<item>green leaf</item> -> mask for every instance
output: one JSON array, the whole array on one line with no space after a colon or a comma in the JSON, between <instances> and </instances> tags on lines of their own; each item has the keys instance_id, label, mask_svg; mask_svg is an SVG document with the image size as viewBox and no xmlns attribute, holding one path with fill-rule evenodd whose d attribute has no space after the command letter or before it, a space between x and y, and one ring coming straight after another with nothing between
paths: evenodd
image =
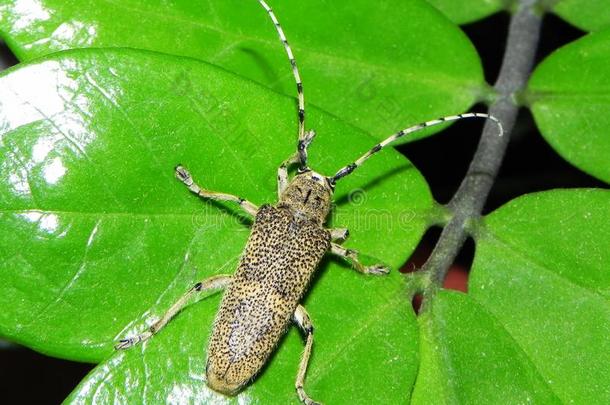
<instances>
[{"instance_id":1,"label":"green leaf","mask_svg":"<svg viewBox=\"0 0 610 405\"><path fill-rule=\"evenodd\" d=\"M306 101L318 106L380 138L421 121L463 111L491 91L484 81L481 64L473 46L463 33L423 0L374 2L359 0L343 2L283 0L271 2L293 48L303 78ZM18 0L0 1L0 32L20 60L27 60L66 48L124 46L199 58L249 78L292 97L297 96L288 60L271 22L257 0L191 1L154 2L135 0L117 2L82 0L41 0L25 4ZM420 132L413 139L426 135Z\"/></svg>"},{"instance_id":2,"label":"green leaf","mask_svg":"<svg viewBox=\"0 0 610 405\"><path fill-rule=\"evenodd\" d=\"M606 0L556 0L553 4L551 10L560 17L581 29L587 31L597 31L610 25L610 13L608 13L608 4Z\"/></svg>"},{"instance_id":3,"label":"green leaf","mask_svg":"<svg viewBox=\"0 0 610 405\"><path fill-rule=\"evenodd\" d=\"M173 167L180 162L190 169L196 181L210 189L236 194L259 204L275 201L277 164L294 152L296 141L295 102L227 72L196 60L141 51L116 49L69 51L16 67L0 75L0 271L1 335L45 353L69 359L97 362L111 356L116 339L144 330L195 282L218 273L231 273L247 239L248 228L233 206L202 202L174 178ZM320 339L311 373L312 393L331 399L336 385L359 395L365 389L345 382L392 380L393 387L387 395L404 397L415 373L415 327L409 303L402 299L404 287L397 271L426 229L433 202L424 179L403 157L389 149L337 185L333 224L349 227L352 235L345 244L392 266L395 274L389 278L364 277L333 260L327 261L306 302ZM141 357L138 349L116 355L93 372L92 379L103 369L114 376L104 382L105 389L120 389L122 394L177 395L184 384L204 389L200 377L204 345L218 298L210 298L183 313L147 345L161 372L154 380L149 374L150 363ZM374 145L374 140L329 115L312 108L310 119L319 132L309 151L312 169L331 174ZM292 383L285 387L282 367L270 367L263 377L268 381L260 391L264 398L294 391ZM277 359L287 359L293 379L301 350L294 335ZM125 371L129 384L124 386L120 370ZM363 354L373 347L377 354Z\"/></svg>"},{"instance_id":4,"label":"green leaf","mask_svg":"<svg viewBox=\"0 0 610 405\"><path fill-rule=\"evenodd\" d=\"M561 156L580 169L606 182L610 182L610 137L608 129L610 125L610 116L607 112L610 108L610 71L607 67L610 63L610 31L602 31L585 37L561 48L550 56L537 67L529 83L527 96L537 124L544 137Z\"/></svg>"},{"instance_id":5,"label":"green leaf","mask_svg":"<svg viewBox=\"0 0 610 405\"><path fill-rule=\"evenodd\" d=\"M326 403L339 404L401 403L407 400L417 372L417 322L408 302L404 297L404 286L397 271L388 278L367 278L346 269L330 268L323 272L306 304L315 325L314 355L308 369L305 387L309 395ZM218 307L220 295L216 295L188 308L173 320L169 326L147 343L144 348L138 347L116 354L96 367L81 383L67 400L66 404L96 404L115 403L118 397L120 403L267 403L280 404L299 403L294 388L295 378L303 347L303 341L295 326L291 329L262 375L255 379L254 383L232 400L214 392L205 385L205 351L215 312Z\"/></svg>"},{"instance_id":6,"label":"green leaf","mask_svg":"<svg viewBox=\"0 0 610 405\"><path fill-rule=\"evenodd\" d=\"M595 189L583 190L559 190L529 195L515 200L488 216L485 221L485 226L477 240L477 249L469 286L470 295L496 318L530 359L547 385L563 403L610 403L610 339L610 274L607 267L610 262L610 218L607 211L610 206L610 191Z\"/></svg>"},{"instance_id":7,"label":"green leaf","mask_svg":"<svg viewBox=\"0 0 610 405\"><path fill-rule=\"evenodd\" d=\"M419 317L421 362L420 369L412 399L412 404L430 404L432 397L434 403L476 404L481 403L553 403L558 402L539 375L534 366L508 333L488 312L465 294L443 290L434 297L430 310L425 312Z\"/></svg>"},{"instance_id":8,"label":"green leaf","mask_svg":"<svg viewBox=\"0 0 610 405\"><path fill-rule=\"evenodd\" d=\"M464 24L474 22L480 20L505 8L507 0L427 0L428 3L435 7L444 14L452 21L456 24Z\"/></svg>"}]
</instances>

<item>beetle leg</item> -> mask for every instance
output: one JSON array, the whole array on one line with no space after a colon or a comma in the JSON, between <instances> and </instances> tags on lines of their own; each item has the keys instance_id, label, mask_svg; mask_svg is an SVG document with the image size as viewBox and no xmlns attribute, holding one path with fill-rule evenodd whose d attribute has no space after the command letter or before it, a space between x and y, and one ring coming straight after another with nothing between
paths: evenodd
<instances>
[{"instance_id":1,"label":"beetle leg","mask_svg":"<svg viewBox=\"0 0 610 405\"><path fill-rule=\"evenodd\" d=\"M190 191L205 199L208 199L220 201L229 201L237 203L242 209L252 216L256 216L258 209L256 205L240 197L229 194L210 191L202 188L194 182L189 172L183 167L179 165L175 169L175 176L188 187Z\"/></svg>"},{"instance_id":2,"label":"beetle leg","mask_svg":"<svg viewBox=\"0 0 610 405\"><path fill-rule=\"evenodd\" d=\"M114 349L126 349L150 338L166 325L172 318L186 306L190 304L189 300L195 294L217 289L224 289L231 280L231 276L227 275L216 275L197 283L171 306L169 310L156 322L146 331L134 337L120 340ZM199 299L204 298L202 295Z\"/></svg>"},{"instance_id":3,"label":"beetle leg","mask_svg":"<svg viewBox=\"0 0 610 405\"><path fill-rule=\"evenodd\" d=\"M288 167L299 162L299 157L297 153L296 153L290 157L281 163L282 164L278 167L277 178L278 198L281 197L288 184Z\"/></svg>"},{"instance_id":4,"label":"beetle leg","mask_svg":"<svg viewBox=\"0 0 610 405\"><path fill-rule=\"evenodd\" d=\"M313 341L313 334L314 328L307 312L302 305L298 305L293 316L293 320L306 335L306 342L304 351L300 363L295 384L296 390L300 400L307 405L321 405L317 402L312 400L306 393L303 388L304 384L305 376L312 349Z\"/></svg>"},{"instance_id":5,"label":"beetle leg","mask_svg":"<svg viewBox=\"0 0 610 405\"><path fill-rule=\"evenodd\" d=\"M358 252L354 250L345 248L331 241L331 253L349 261L356 270L364 274L384 275L389 273L389 269L386 265L379 264L368 266L363 265L358 259Z\"/></svg>"},{"instance_id":6,"label":"beetle leg","mask_svg":"<svg viewBox=\"0 0 610 405\"><path fill-rule=\"evenodd\" d=\"M349 236L349 230L346 228L333 228L329 230L331 235L331 239L334 241L345 241Z\"/></svg>"}]
</instances>

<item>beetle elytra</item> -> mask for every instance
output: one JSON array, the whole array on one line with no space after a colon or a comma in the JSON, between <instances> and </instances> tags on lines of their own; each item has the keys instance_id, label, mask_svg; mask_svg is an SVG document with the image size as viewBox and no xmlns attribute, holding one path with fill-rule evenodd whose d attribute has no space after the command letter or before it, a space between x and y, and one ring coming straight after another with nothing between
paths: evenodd
<instances>
[{"instance_id":1,"label":"beetle elytra","mask_svg":"<svg viewBox=\"0 0 610 405\"><path fill-rule=\"evenodd\" d=\"M342 247L339 242L348 238L348 229L328 229L323 226L330 209L335 186L337 181L350 174L372 156L394 141L406 135L430 126L466 118L487 118L498 124L501 136L503 131L501 123L494 117L484 113L468 113L449 116L425 122L397 132L372 148L354 162L343 167L330 177L309 169L307 151L315 135L314 131L305 131L305 109L303 87L297 65L285 35L274 13L264 0L258 0L272 21L288 56L296 83L298 100L298 142L296 152L279 166L277 180L279 201L275 204L258 207L245 199L228 194L209 191L198 186L184 167L179 166L175 168L176 177L186 185L190 191L205 199L234 202L248 214L255 218L250 235L234 275L217 275L197 283L170 308L161 318L142 334L120 341L115 348L124 349L148 339L160 330L188 303L190 296L215 289L225 289L207 350L206 376L209 387L223 394L236 395L264 366L292 319L306 335L305 349L298 369L295 385L299 399L306 404L316 404L304 391L305 375L313 343L314 329L309 316L300 302L321 259L327 252L350 261L356 270L364 274L385 275L389 270L383 265L366 266L359 262L357 251ZM297 174L289 180L288 168L298 164Z\"/></svg>"}]
</instances>

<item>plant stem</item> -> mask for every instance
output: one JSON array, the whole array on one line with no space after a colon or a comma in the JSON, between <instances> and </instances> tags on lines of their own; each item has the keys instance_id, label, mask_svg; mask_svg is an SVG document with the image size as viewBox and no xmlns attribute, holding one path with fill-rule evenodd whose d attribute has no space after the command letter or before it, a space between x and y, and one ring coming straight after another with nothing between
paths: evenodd
<instances>
[{"instance_id":1,"label":"plant stem","mask_svg":"<svg viewBox=\"0 0 610 405\"><path fill-rule=\"evenodd\" d=\"M446 207L453 213L452 218L444 228L438 241L429 258L420 270L420 274L425 274L431 282L427 283L424 292L424 311L428 299L440 288L449 268L470 233L468 228L470 223L480 218L482 210L500 167L515 123L519 107L513 96L525 87L532 69L539 38L542 17L535 12L536 0L519 0L517 11L511 17L506 48L499 76L494 86L497 96L488 111L501 121L505 129L504 136L499 137L497 126L488 121L485 126L477 149L467 173L458 190Z\"/></svg>"}]
</instances>

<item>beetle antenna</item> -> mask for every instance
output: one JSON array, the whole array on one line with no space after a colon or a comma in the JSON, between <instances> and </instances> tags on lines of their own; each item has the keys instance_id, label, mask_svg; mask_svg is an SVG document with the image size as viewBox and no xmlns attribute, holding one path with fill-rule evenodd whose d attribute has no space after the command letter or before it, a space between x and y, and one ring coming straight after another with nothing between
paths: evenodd
<instances>
[{"instance_id":1,"label":"beetle antenna","mask_svg":"<svg viewBox=\"0 0 610 405\"><path fill-rule=\"evenodd\" d=\"M465 113L456 115L448 116L429 121L424 122L400 131L394 134L375 146L354 162L340 169L333 177L329 178L330 183L333 184L338 180L348 175L363 164L368 159L373 155L381 150L389 144L406 135L426 128L447 122L470 118L483 118L491 120L499 126L499 136L503 136L504 130L502 124L497 118L491 115L483 113Z\"/></svg>"},{"instance_id":2,"label":"beetle antenna","mask_svg":"<svg viewBox=\"0 0 610 405\"><path fill-rule=\"evenodd\" d=\"M258 0L262 7L266 10L276 29L279 37L284 46L287 55L292 68L293 75L296 83L298 99L298 144L297 149L299 156L299 161L301 169L304 170L307 168L307 148L314 135L313 133L305 135L305 108L303 86L295 58L282 28L278 20L270 6L263 0Z\"/></svg>"}]
</instances>

